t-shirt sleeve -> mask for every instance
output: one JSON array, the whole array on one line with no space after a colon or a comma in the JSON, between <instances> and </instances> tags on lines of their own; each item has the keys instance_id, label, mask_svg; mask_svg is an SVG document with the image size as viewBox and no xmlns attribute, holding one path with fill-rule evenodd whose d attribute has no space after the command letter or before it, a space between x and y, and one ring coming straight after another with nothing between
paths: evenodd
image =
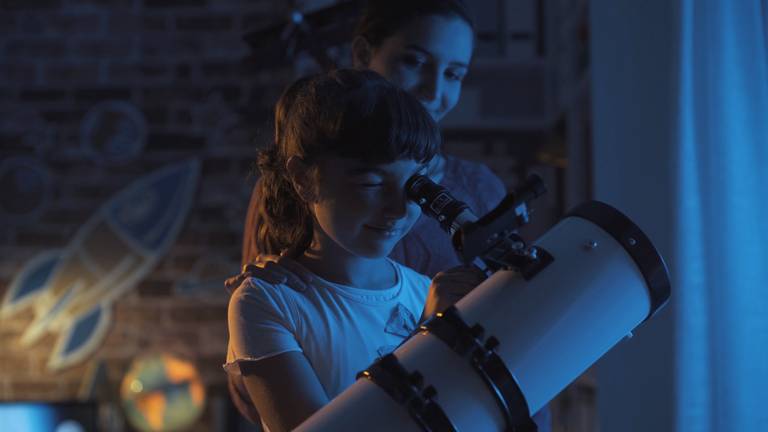
<instances>
[{"instance_id":1,"label":"t-shirt sleeve","mask_svg":"<svg viewBox=\"0 0 768 432\"><path fill-rule=\"evenodd\" d=\"M230 353L228 361L232 363L242 360L258 360L291 351L302 351L294 335L295 326L290 307L286 298L278 292L279 288L253 279L247 279L233 294L230 300L228 310L229 347Z\"/></svg>"}]
</instances>

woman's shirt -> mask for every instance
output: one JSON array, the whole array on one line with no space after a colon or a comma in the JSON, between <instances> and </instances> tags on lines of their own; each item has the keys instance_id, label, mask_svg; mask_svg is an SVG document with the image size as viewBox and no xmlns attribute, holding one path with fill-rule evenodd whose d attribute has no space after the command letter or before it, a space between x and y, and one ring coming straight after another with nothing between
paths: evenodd
<instances>
[{"instance_id":1,"label":"woman's shirt","mask_svg":"<svg viewBox=\"0 0 768 432\"><path fill-rule=\"evenodd\" d=\"M434 219L422 214L409 233L398 243L390 254L390 258L413 269L422 274L432 277L438 272L457 266L461 264L454 250L449 236ZM448 189L455 198L466 203L478 217L483 216L495 207L506 196L506 189L500 179L483 164L449 156L444 156L443 175L439 183Z\"/></svg>"}]
</instances>

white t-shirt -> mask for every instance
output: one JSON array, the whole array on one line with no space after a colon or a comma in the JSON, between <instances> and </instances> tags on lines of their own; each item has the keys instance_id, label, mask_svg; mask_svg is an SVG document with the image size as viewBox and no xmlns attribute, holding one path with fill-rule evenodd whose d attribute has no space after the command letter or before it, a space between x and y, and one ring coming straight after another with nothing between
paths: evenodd
<instances>
[{"instance_id":1,"label":"white t-shirt","mask_svg":"<svg viewBox=\"0 0 768 432\"><path fill-rule=\"evenodd\" d=\"M246 279L231 297L228 312L229 339L226 369L243 398L247 395L237 362L244 360L258 360L291 351L303 352L317 375L329 398L334 398L355 381L355 375L369 366L376 358L392 351L416 328L426 300L430 279L389 259L396 272L397 280L393 287L382 290L372 290L336 284L314 276L314 283L302 292L282 284L273 285L257 278Z\"/></svg>"}]
</instances>

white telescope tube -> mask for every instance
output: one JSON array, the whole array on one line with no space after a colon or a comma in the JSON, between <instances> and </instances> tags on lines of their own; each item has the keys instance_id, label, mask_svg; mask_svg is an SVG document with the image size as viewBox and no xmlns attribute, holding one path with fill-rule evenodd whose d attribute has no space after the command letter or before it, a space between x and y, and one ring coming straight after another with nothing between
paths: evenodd
<instances>
[{"instance_id":1,"label":"white telescope tube","mask_svg":"<svg viewBox=\"0 0 768 432\"><path fill-rule=\"evenodd\" d=\"M611 348L667 302L670 290L666 265L646 236L629 219L608 205L598 202L589 202L575 209L534 244L554 256L554 261L528 281L514 271L498 271L454 305L467 325L481 324L485 336L494 336L500 342L494 350L516 382L528 408L525 417L535 413ZM460 356L433 333L424 330L409 339L393 353L407 372L416 371L422 375L424 384L433 386L438 394L433 399L457 431L504 431L507 426L506 417L492 391L467 359ZM354 384L299 426L298 431L418 431L431 429L420 424L378 384L368 379L358 379Z\"/></svg>"}]
</instances>

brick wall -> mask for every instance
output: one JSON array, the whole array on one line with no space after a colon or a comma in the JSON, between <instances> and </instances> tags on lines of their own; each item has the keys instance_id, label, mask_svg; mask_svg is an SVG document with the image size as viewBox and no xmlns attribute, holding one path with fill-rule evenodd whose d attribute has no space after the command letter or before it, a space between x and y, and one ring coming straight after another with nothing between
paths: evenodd
<instances>
[{"instance_id":1,"label":"brick wall","mask_svg":"<svg viewBox=\"0 0 768 432\"><path fill-rule=\"evenodd\" d=\"M89 218L111 197L139 177L167 165L194 157L202 161L200 179L188 214L173 245L141 281L111 304L112 318L105 338L94 354L72 366L54 372L46 366L56 338L49 334L29 347L20 347L19 338L35 317L30 308L0 322L0 400L70 400L89 397L83 388L101 364L105 373L97 382L96 397L115 402L120 381L137 353L167 351L196 363L212 401L194 430L209 430L226 423L215 408L226 400L225 376L221 369L226 343L226 295L220 282L239 268L242 223L254 178L251 173L256 147L270 138L270 109L283 87L295 76L292 67L274 58L251 56L242 36L251 28L283 18L285 2L274 0L0 0L0 175L0 297L4 296L24 265L43 251L67 248ZM512 187L529 167L520 165L520 155L503 144L525 140L537 145L551 141L550 135L510 134L501 138L468 140L456 135L447 147L470 158L485 161ZM104 121L104 103L118 103L123 120ZM557 167L541 166L557 182ZM556 192L547 207L559 212ZM579 401L590 398L570 388ZM118 133L122 121L130 124L126 132Z\"/></svg>"},{"instance_id":2,"label":"brick wall","mask_svg":"<svg viewBox=\"0 0 768 432\"><path fill-rule=\"evenodd\" d=\"M241 40L245 31L284 13L280 1L132 0L96 1L4 1L0 3L0 133L3 161L29 161L37 169L32 173L50 180L32 192L13 182L13 175L3 176L0 277L0 295L4 295L22 266L41 251L66 248L83 224L114 194L140 176L168 164L195 157L202 162L199 185L177 240L143 280L113 303L111 324L103 343L93 355L73 366L52 372L46 365L56 338L51 334L24 349L17 341L34 317L30 309L0 321L0 400L71 400L85 396L81 389L95 363L104 362L107 377L98 383L100 397L115 400L121 380L136 354L147 352L169 352L196 363L211 398L226 397L224 375L221 369L226 347L226 295L220 282L238 269L243 217L254 178L250 175L257 140L269 138L270 107L293 72L266 58L247 61L248 48ZM133 154L114 161L96 137L84 142L89 119L104 101L119 101L135 108L146 123L143 146ZM209 430L214 422L222 423L209 406L197 430ZM181 290L180 280L189 282L193 292Z\"/></svg>"}]
</instances>

